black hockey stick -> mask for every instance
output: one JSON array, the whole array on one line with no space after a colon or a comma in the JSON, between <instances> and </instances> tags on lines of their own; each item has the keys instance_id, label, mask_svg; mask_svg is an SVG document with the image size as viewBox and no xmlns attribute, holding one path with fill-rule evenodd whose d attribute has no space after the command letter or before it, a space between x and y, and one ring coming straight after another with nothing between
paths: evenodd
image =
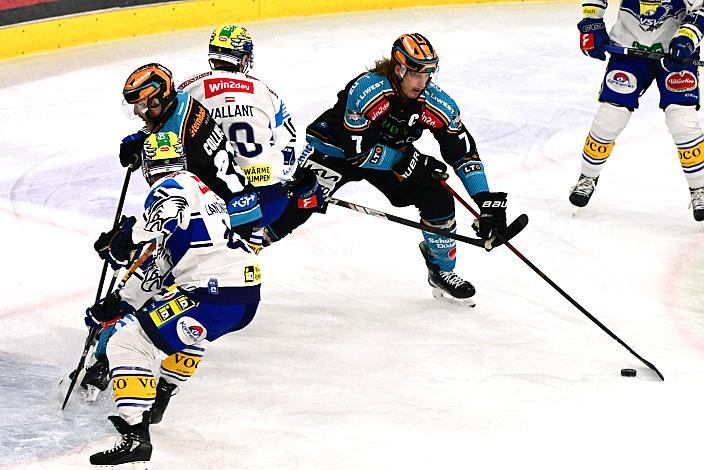
<instances>
[{"instance_id":1,"label":"black hockey stick","mask_svg":"<svg viewBox=\"0 0 704 470\"><path fill-rule=\"evenodd\" d=\"M668 54L663 52L653 52L632 48L613 45L607 45L603 47L609 53L643 58L655 60L660 60L668 56ZM704 61L694 59L690 59L682 62L685 64L689 64L699 66L704 66Z\"/></svg>"},{"instance_id":2,"label":"black hockey stick","mask_svg":"<svg viewBox=\"0 0 704 470\"><path fill-rule=\"evenodd\" d=\"M329 198L328 202L345 208L410 227L429 232L476 246L484 248L486 241L482 239L469 237L451 232L446 230L413 221L380 211L356 204L334 198ZM528 223L528 217L523 213L507 227L507 234L506 239L510 239L522 231ZM497 246L500 244L493 244L492 248Z\"/></svg>"},{"instance_id":3,"label":"black hockey stick","mask_svg":"<svg viewBox=\"0 0 704 470\"><path fill-rule=\"evenodd\" d=\"M75 385L80 372L84 365L87 354L97 335L99 329L90 329L84 347L83 353L80 359L77 367L71 375L70 373L71 381L62 405L61 410L64 410ZM113 228L117 227L121 216L132 171L134 166L129 165L125 176L113 224ZM95 300L96 304L101 298L108 266L107 258L103 264L100 278ZM118 272L116 271L113 276L108 289L108 293L113 288Z\"/></svg>"},{"instance_id":4,"label":"black hockey stick","mask_svg":"<svg viewBox=\"0 0 704 470\"><path fill-rule=\"evenodd\" d=\"M518 257L537 274L581 312L612 338L625 348L645 365L656 373L660 379L664 381L664 376L653 364L642 357L595 317L577 302L538 268L520 252L506 239L503 243ZM478 219L480 215L466 202L461 198L457 192L453 189L444 180L440 182L450 193L454 197ZM500 233L496 238L501 239Z\"/></svg>"}]
</instances>

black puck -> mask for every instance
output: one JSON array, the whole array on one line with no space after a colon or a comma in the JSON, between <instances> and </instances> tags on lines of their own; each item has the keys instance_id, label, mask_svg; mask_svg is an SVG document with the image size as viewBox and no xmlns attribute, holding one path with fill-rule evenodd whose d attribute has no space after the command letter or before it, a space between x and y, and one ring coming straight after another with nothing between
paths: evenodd
<instances>
[{"instance_id":1,"label":"black puck","mask_svg":"<svg viewBox=\"0 0 704 470\"><path fill-rule=\"evenodd\" d=\"M635 369L625 368L623 369L621 369L621 375L625 377L635 377L637 373Z\"/></svg>"}]
</instances>

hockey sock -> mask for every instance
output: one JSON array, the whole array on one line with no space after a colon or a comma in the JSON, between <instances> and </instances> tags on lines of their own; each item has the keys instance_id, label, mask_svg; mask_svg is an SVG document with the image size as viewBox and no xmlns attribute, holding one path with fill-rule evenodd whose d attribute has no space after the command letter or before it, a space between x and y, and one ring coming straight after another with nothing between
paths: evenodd
<instances>
[{"instance_id":1,"label":"hockey sock","mask_svg":"<svg viewBox=\"0 0 704 470\"><path fill-rule=\"evenodd\" d=\"M203 348L195 346L188 346L182 351L167 357L161 363L161 376L170 383L179 385L187 381L196 371L202 359L203 354L205 350Z\"/></svg>"},{"instance_id":2,"label":"hockey sock","mask_svg":"<svg viewBox=\"0 0 704 470\"><path fill-rule=\"evenodd\" d=\"M616 139L625 127L630 118L631 112L626 108L607 103L602 103L593 121L591 128L584 145L582 156L582 174L591 177L597 177L607 159L610 155Z\"/></svg>"},{"instance_id":3,"label":"hockey sock","mask_svg":"<svg viewBox=\"0 0 704 470\"><path fill-rule=\"evenodd\" d=\"M704 186L704 137L696 110L694 106L671 105L666 108L665 113L666 122L677 148L680 163L690 188L699 188Z\"/></svg>"},{"instance_id":4,"label":"hockey sock","mask_svg":"<svg viewBox=\"0 0 704 470\"><path fill-rule=\"evenodd\" d=\"M141 422L143 412L151 407L154 401L156 394L156 382L154 377L149 369L138 367L130 367L122 366L111 369L112 383L115 402L120 415L128 424L132 425Z\"/></svg>"},{"instance_id":5,"label":"hockey sock","mask_svg":"<svg viewBox=\"0 0 704 470\"><path fill-rule=\"evenodd\" d=\"M433 233L423 231L426 246L431 256L431 262L439 267L440 271L453 271L456 264L456 244L455 240ZM422 223L453 232L456 232L456 225L454 217L444 222L422 220Z\"/></svg>"}]
</instances>

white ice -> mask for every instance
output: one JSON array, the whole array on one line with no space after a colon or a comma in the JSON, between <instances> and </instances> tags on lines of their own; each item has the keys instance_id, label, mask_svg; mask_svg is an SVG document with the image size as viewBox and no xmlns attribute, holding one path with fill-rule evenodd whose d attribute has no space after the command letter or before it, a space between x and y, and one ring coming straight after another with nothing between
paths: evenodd
<instances>
[{"instance_id":1,"label":"white ice","mask_svg":"<svg viewBox=\"0 0 704 470\"><path fill-rule=\"evenodd\" d=\"M606 166L591 204L573 219L567 196L578 175L581 147L593 116L604 63L584 57L578 50L579 5L498 4L423 8L246 24L255 39L255 73L283 96L300 131L329 105L346 82L387 52L395 36L419 30L430 38L442 57L438 83L456 99L479 146L492 189L509 192L509 216L527 213L532 221L514 243L520 251L666 376L663 382L504 248L489 252L460 245L457 270L478 287L476 309L451 306L432 299L419 249L420 232L335 207L313 218L289 238L263 251L264 299L252 326L213 343L194 380L174 399L162 423L152 428L154 468L253 469L688 469L701 468L701 431L704 419L704 279L703 228L693 221L685 181L654 90L647 93ZM88 456L111 445L116 435L105 417L114 411L109 393L92 406L74 396L63 414L58 409L56 382L77 363L85 336L81 312L93 302L101 263L91 249L95 236L110 225L124 173L117 160L118 140L140 126L122 113L120 90L127 73L146 62L159 61L172 69L178 79L206 68L208 28L88 46L0 63L0 204L2 279L0 290L0 468L88 468ZM366 182L346 186L337 196L414 219L414 208L395 209ZM136 172L130 188L125 212L137 213L147 187ZM459 232L470 233L471 216L458 206ZM636 379L618 375L625 366L639 370ZM436 151L431 138L423 138L422 149Z\"/></svg>"}]
</instances>

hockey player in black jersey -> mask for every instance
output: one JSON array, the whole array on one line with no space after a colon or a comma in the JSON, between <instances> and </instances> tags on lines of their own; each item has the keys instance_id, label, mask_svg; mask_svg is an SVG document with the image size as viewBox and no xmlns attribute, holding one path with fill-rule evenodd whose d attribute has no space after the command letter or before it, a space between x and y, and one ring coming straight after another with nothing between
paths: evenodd
<instances>
[{"instance_id":1,"label":"hockey player in black jersey","mask_svg":"<svg viewBox=\"0 0 704 470\"><path fill-rule=\"evenodd\" d=\"M123 95L128 112L144 120L145 128L124 138L120 147L120 163L126 167L132 163L134 168L138 168L143 143L150 134L158 132L172 132L177 135L187 156L187 169L195 174L212 190L227 203L232 226L247 238L247 230L261 215L257 193L234 161L234 157L228 149L225 134L203 105L186 93L175 89L171 71L156 62L140 67L130 74L123 88Z\"/></svg>"},{"instance_id":2,"label":"hockey player in black jersey","mask_svg":"<svg viewBox=\"0 0 704 470\"><path fill-rule=\"evenodd\" d=\"M506 193L490 192L474 139L461 121L459 109L451 97L431 80L438 69L438 56L429 41L419 33L401 35L392 45L391 58L377 61L370 71L355 78L339 93L337 103L308 126L306 135L310 155L304 165L317 173L319 181L329 196L348 182L365 180L381 191L394 206L401 207L412 205L418 208L423 224L454 231L456 227L453 197L437 182L446 176L447 165L451 166L481 210L478 232L481 237L487 239L506 228ZM424 240L419 246L429 271L429 282L436 297L445 297L452 301L473 305L474 287L455 273L455 240L424 231ZM266 237L270 243L278 240L306 221L311 213L290 205L282 217L266 228ZM428 129L439 144L443 162L419 152L412 144Z\"/></svg>"}]
</instances>

